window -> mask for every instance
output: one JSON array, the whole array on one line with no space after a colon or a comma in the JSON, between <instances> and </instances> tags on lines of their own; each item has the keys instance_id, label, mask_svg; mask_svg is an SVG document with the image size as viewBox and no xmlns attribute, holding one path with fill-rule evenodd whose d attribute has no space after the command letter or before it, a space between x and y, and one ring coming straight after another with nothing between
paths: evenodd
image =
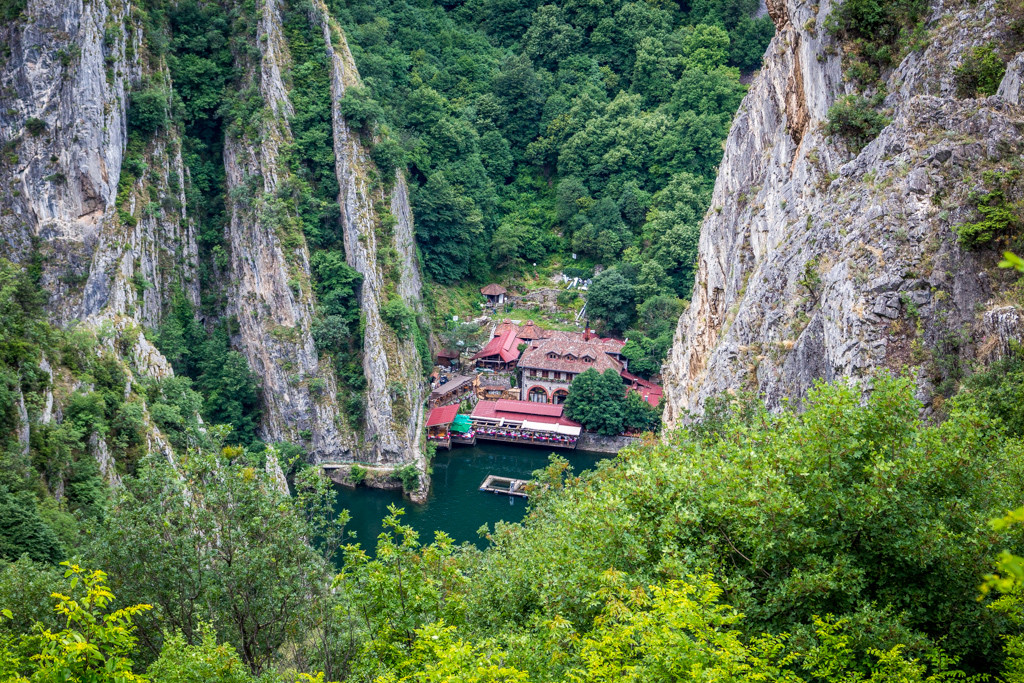
<instances>
[{"instance_id":1,"label":"window","mask_svg":"<svg viewBox=\"0 0 1024 683\"><path fill-rule=\"evenodd\" d=\"M554 391L552 395L552 399L553 403L559 405L564 403L566 399L568 394L567 390L559 389Z\"/></svg>"},{"instance_id":2,"label":"window","mask_svg":"<svg viewBox=\"0 0 1024 683\"><path fill-rule=\"evenodd\" d=\"M541 387L534 387L530 389L528 396L531 402L542 403L547 403L548 399L546 391Z\"/></svg>"}]
</instances>

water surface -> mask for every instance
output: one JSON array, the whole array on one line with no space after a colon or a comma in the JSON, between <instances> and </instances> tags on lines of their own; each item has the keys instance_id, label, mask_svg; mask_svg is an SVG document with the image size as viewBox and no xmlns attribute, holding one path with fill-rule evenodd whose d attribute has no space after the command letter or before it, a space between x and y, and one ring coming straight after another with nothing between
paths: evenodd
<instances>
[{"instance_id":1,"label":"water surface","mask_svg":"<svg viewBox=\"0 0 1024 683\"><path fill-rule=\"evenodd\" d=\"M420 532L420 542L431 542L437 529L444 531L458 543L469 541L482 548L487 544L476 532L484 523L492 526L499 520L514 522L522 520L527 508L527 499L482 492L477 489L488 474L529 480L533 471L546 466L551 451L544 448L485 443L473 447L455 446L451 451L439 450L434 462L431 491L426 504L415 504L403 498L401 491L388 491L363 487L352 489L338 486L337 509L348 509L352 517L346 529L355 532L357 540L368 550L372 550L382 529L381 521L387 514L387 505L393 504L406 510L402 521ZM576 451L561 451L578 474L609 455Z\"/></svg>"}]
</instances>

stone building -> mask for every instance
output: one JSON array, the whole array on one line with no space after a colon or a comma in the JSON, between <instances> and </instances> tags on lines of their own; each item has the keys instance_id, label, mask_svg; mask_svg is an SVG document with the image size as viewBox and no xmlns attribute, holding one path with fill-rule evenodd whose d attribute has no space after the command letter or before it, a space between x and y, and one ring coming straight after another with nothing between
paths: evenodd
<instances>
[{"instance_id":1,"label":"stone building","mask_svg":"<svg viewBox=\"0 0 1024 683\"><path fill-rule=\"evenodd\" d=\"M520 399L525 401L560 404L564 402L573 379L579 374L592 368L602 373L609 369L621 374L626 371L628 362L621 354L625 341L598 337L588 329L584 332L568 332L545 330L545 337L532 340L519 358L518 365L520 372Z\"/></svg>"}]
</instances>

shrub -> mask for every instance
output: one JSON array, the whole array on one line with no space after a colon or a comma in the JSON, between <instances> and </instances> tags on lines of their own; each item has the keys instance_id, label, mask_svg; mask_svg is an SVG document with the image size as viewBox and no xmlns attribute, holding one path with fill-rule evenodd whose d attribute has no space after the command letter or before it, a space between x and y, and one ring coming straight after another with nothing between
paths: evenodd
<instances>
[{"instance_id":1,"label":"shrub","mask_svg":"<svg viewBox=\"0 0 1024 683\"><path fill-rule=\"evenodd\" d=\"M395 169L404 166L404 151L400 143L389 137L385 137L374 145L370 154L372 159L377 166L384 178L389 179L393 176Z\"/></svg>"},{"instance_id":2,"label":"shrub","mask_svg":"<svg viewBox=\"0 0 1024 683\"><path fill-rule=\"evenodd\" d=\"M347 122L354 128L364 132L369 132L377 121L381 118L383 113L379 104L371 97L366 89L362 88L350 87L346 91L339 104L340 112Z\"/></svg>"},{"instance_id":3,"label":"shrub","mask_svg":"<svg viewBox=\"0 0 1024 683\"><path fill-rule=\"evenodd\" d=\"M557 295L557 302L559 306L569 306L579 298L579 293L575 290L564 290Z\"/></svg>"},{"instance_id":4,"label":"shrub","mask_svg":"<svg viewBox=\"0 0 1024 683\"><path fill-rule=\"evenodd\" d=\"M416 324L415 316L401 298L396 297L391 299L382 307L380 312L382 318L394 331L400 340L405 340L410 337Z\"/></svg>"},{"instance_id":5,"label":"shrub","mask_svg":"<svg viewBox=\"0 0 1024 683\"><path fill-rule=\"evenodd\" d=\"M876 80L881 69L894 65L900 57L904 49L920 39L924 32L923 19L928 8L927 0L844 0L830 13L825 24L828 31L839 38L848 41L852 48L848 53L853 71L848 71L848 76L865 83Z\"/></svg>"},{"instance_id":6,"label":"shrub","mask_svg":"<svg viewBox=\"0 0 1024 683\"><path fill-rule=\"evenodd\" d=\"M25 128L33 137L37 137L47 130L47 123L41 119L34 117L29 117L25 122Z\"/></svg>"},{"instance_id":7,"label":"shrub","mask_svg":"<svg viewBox=\"0 0 1024 683\"><path fill-rule=\"evenodd\" d=\"M130 176L136 178L141 177L145 171L147 167L146 163L142 155L133 153L126 154L122 163L122 171L125 176Z\"/></svg>"},{"instance_id":8,"label":"shrub","mask_svg":"<svg viewBox=\"0 0 1024 683\"><path fill-rule=\"evenodd\" d=\"M149 137L166 124L167 119L166 102L166 94L161 88L148 88L131 94L128 116L128 126L130 131L139 133L144 137Z\"/></svg>"},{"instance_id":9,"label":"shrub","mask_svg":"<svg viewBox=\"0 0 1024 683\"><path fill-rule=\"evenodd\" d=\"M27 5L27 0L0 0L0 21L12 21L18 18L20 14L24 11Z\"/></svg>"},{"instance_id":10,"label":"shrub","mask_svg":"<svg viewBox=\"0 0 1024 683\"><path fill-rule=\"evenodd\" d=\"M960 224L952 227L960 244L968 249L980 248L999 236L1008 234L1017 230L1020 225L1021 202L1011 202L1007 196L1014 186L1018 174L1014 172L1000 172L988 171L983 174L984 185L993 188L986 192L972 192L969 196L971 202L982 217L979 221Z\"/></svg>"},{"instance_id":11,"label":"shrub","mask_svg":"<svg viewBox=\"0 0 1024 683\"><path fill-rule=\"evenodd\" d=\"M988 44L974 47L965 57L961 64L954 71L954 79L956 87L957 96L961 98L969 98L994 95L997 91L1006 69L1006 62L998 53L993 42Z\"/></svg>"},{"instance_id":12,"label":"shrub","mask_svg":"<svg viewBox=\"0 0 1024 683\"><path fill-rule=\"evenodd\" d=\"M890 121L874 108L880 103L880 97L869 99L859 95L847 95L838 99L834 105L827 112L826 132L830 135L842 137L857 151L874 139Z\"/></svg>"},{"instance_id":13,"label":"shrub","mask_svg":"<svg viewBox=\"0 0 1024 683\"><path fill-rule=\"evenodd\" d=\"M394 479L400 480L404 491L409 492L416 490L419 485L419 480L420 472L414 464L411 463L393 471L391 476Z\"/></svg>"},{"instance_id":14,"label":"shrub","mask_svg":"<svg viewBox=\"0 0 1024 683\"><path fill-rule=\"evenodd\" d=\"M361 484L366 480L368 473L367 469L358 464L353 464L349 473L349 479L352 484L357 486Z\"/></svg>"}]
</instances>

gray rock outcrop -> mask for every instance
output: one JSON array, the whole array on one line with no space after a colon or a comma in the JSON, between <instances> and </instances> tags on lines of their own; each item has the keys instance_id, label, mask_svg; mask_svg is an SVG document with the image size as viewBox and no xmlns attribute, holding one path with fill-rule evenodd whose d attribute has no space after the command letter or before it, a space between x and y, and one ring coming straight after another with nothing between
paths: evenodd
<instances>
[{"instance_id":1,"label":"gray rock outcrop","mask_svg":"<svg viewBox=\"0 0 1024 683\"><path fill-rule=\"evenodd\" d=\"M976 218L967 194L981 186L984 171L1006 169L1019 160L1024 112L1018 106L1021 57L1012 60L997 96L981 99L956 99L953 72L969 50L1003 35L1006 21L993 0L976 4L932 2L927 48L908 54L887 78L888 94L883 106L892 120L877 137L855 155L823 130L829 107L853 88L843 80L841 48L822 26L834 3L828 0L817 5L780 0L767 4L778 29L729 133L710 208L703 222L692 302L679 323L673 347L665 364L666 422L671 427L700 412L706 398L723 392L756 391L775 409L787 398L798 402L817 380L867 376L880 368L915 372L922 400L930 400L944 381L977 358L982 347L1000 348L1003 326L985 324L987 313L1003 305L998 293L1013 276L997 269L997 250L965 251L956 242L953 226Z\"/></svg>"},{"instance_id":2,"label":"gray rock outcrop","mask_svg":"<svg viewBox=\"0 0 1024 683\"><path fill-rule=\"evenodd\" d=\"M0 184L9 189L0 200L0 256L24 263L40 256L52 321L63 326L81 320L97 328L112 324L132 339L122 360L158 378L172 374L170 365L145 335L162 322L177 291L199 308L200 252L196 227L187 207L189 171L183 160L183 140L173 116L145 144L142 162L128 163L128 116L133 88L161 86L170 112L174 88L167 65L146 46L146 36L130 6L120 2L29 0L21 18L0 24L0 41L10 53L0 60ZM425 384L415 341L398 338L379 311L393 296L422 316L421 283L406 182L399 172L393 182L381 183L364 139L343 120L337 103L360 79L340 28L330 20L323 2L314 3L311 17L323 30L324 49L332 59L333 133L346 259L364 278L359 300L364 321L363 362L367 384L362 425L353 425L339 405L334 367L318 350L311 334L318 307L311 279L309 250L302 235L283 235L272 202L288 175L282 147L291 143L291 56L277 0L257 2L257 39L250 56L237 56L245 84L255 86L266 110L257 133L229 132L224 142L228 216L222 262L210 266L221 310L204 313L204 322L232 321L232 344L243 353L262 384L265 411L260 435L266 440L302 443L315 461L357 461L390 464L416 463L425 470L420 442ZM155 432L149 438L151 449L172 455L165 439Z\"/></svg>"}]
</instances>

